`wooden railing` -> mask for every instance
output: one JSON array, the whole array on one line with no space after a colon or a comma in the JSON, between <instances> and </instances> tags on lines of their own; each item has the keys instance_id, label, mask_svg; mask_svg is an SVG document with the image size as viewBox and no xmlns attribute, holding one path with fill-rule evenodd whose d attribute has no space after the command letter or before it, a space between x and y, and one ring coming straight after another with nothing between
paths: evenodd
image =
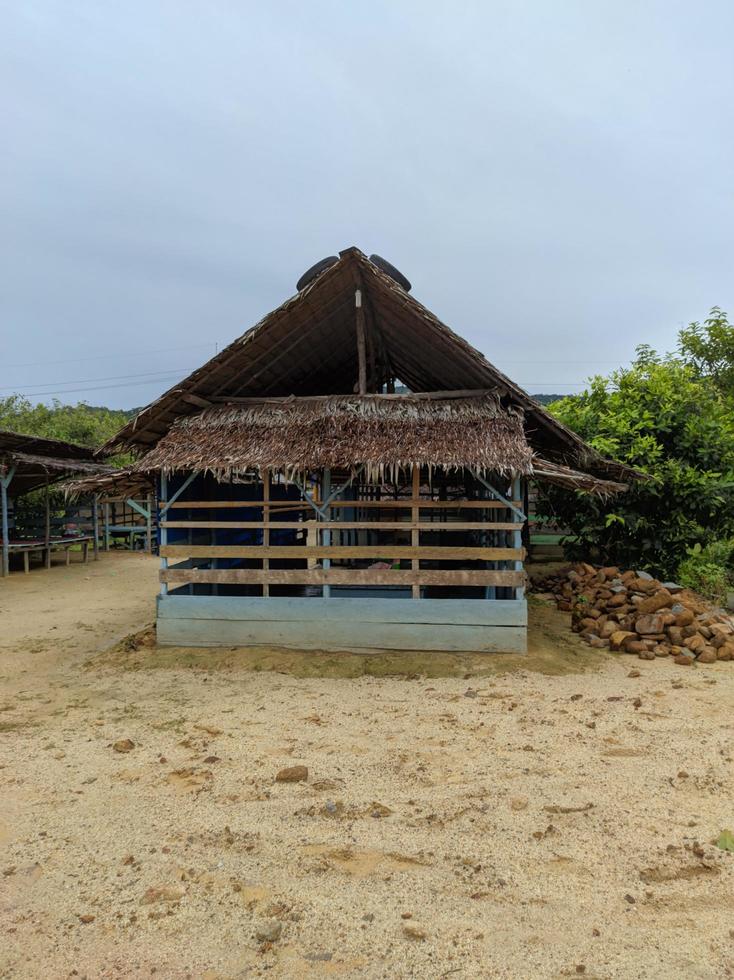
<instances>
[{"instance_id":1,"label":"wooden railing","mask_svg":"<svg viewBox=\"0 0 734 980\"><path fill-rule=\"evenodd\" d=\"M416 471L410 497L395 499L330 500L327 505L300 500L277 500L267 492L258 500L174 500L169 506L163 501L160 581L165 588L199 584L262 586L265 596L273 585L318 586L328 595L329 586L408 586L414 598L419 598L422 586L500 588L513 589L520 598L524 581L522 566L526 550L520 546L521 518L511 508L522 509L522 500L438 500L422 498ZM263 520L179 519L169 516L176 510L208 510L218 512L234 509L261 509ZM194 532L226 530L262 531L262 544L206 544ZM483 543L462 545L436 543L433 532L497 532L508 547ZM405 532L406 543L340 544L341 532ZM333 517L343 510L382 512L396 516L394 522L376 513L374 519L340 521ZM215 562L220 559L262 563L261 567L247 568L196 567L196 562ZM303 531L293 544L269 544L271 531ZM409 563L409 567L379 568L358 567L358 563L379 561ZM168 531L188 531L190 540L167 543ZM477 521L478 512L502 511L503 520ZM487 562L496 563L505 567L489 568L455 566ZM271 567L290 559L304 567ZM431 543L420 544L422 534L432 532ZM321 517L308 519L318 505ZM449 520L447 512L457 514L457 520ZM169 567L169 561L188 564ZM469 519L461 521L461 511ZM300 513L307 519L294 519Z\"/></svg>"}]
</instances>

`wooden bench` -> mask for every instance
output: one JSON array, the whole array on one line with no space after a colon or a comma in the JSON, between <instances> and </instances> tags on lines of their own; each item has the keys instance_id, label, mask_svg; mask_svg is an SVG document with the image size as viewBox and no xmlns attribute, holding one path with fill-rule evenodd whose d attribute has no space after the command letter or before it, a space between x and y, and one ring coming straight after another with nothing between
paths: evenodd
<instances>
[{"instance_id":1,"label":"wooden bench","mask_svg":"<svg viewBox=\"0 0 734 980\"><path fill-rule=\"evenodd\" d=\"M30 570L30 555L35 552L39 553L43 561L44 553L46 569L51 567L51 552L64 550L67 567L70 563L70 553L73 546L81 544L82 560L84 564L88 563L89 544L95 539L90 534L51 539L48 543L41 539L20 539L9 541L8 548L10 555L23 554L24 573L28 574Z\"/></svg>"}]
</instances>

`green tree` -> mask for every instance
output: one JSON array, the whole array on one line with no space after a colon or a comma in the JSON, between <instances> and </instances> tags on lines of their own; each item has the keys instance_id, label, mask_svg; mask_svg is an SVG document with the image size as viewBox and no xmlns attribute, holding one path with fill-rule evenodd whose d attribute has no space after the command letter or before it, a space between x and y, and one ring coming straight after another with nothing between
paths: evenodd
<instances>
[{"instance_id":1,"label":"green tree","mask_svg":"<svg viewBox=\"0 0 734 980\"><path fill-rule=\"evenodd\" d=\"M0 398L0 429L49 438L53 438L95 448L99 446L118 431L128 420L131 413L119 410L90 406L84 403L65 405L55 399L50 406L42 404L34 404L19 394Z\"/></svg>"},{"instance_id":2,"label":"green tree","mask_svg":"<svg viewBox=\"0 0 734 980\"><path fill-rule=\"evenodd\" d=\"M691 548L734 536L734 416L731 399L712 385L706 364L692 364L692 357L661 356L644 345L631 366L614 372L607 378L595 376L584 393L562 399L551 406L552 411L600 452L649 474L649 480L631 483L628 493L606 500L554 490L544 492L544 510L572 531L579 541L568 546L572 556L595 553L605 562L645 568L659 575L672 576Z\"/></svg>"},{"instance_id":3,"label":"green tree","mask_svg":"<svg viewBox=\"0 0 734 980\"><path fill-rule=\"evenodd\" d=\"M702 324L698 322L693 322L679 332L679 356L692 367L698 377L710 379L725 397L734 398L734 325L729 323L727 314L715 306Z\"/></svg>"}]
</instances>

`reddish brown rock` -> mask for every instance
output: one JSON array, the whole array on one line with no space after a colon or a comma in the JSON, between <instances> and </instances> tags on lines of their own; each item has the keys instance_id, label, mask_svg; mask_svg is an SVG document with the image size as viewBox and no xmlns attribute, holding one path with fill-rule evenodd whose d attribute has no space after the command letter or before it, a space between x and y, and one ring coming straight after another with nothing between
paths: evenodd
<instances>
[{"instance_id":1,"label":"reddish brown rock","mask_svg":"<svg viewBox=\"0 0 734 980\"><path fill-rule=\"evenodd\" d=\"M693 656L687 655L682 653L674 658L674 663L683 666L689 666L693 664L694 660Z\"/></svg>"},{"instance_id":2,"label":"reddish brown rock","mask_svg":"<svg viewBox=\"0 0 734 980\"><path fill-rule=\"evenodd\" d=\"M663 630L663 626L662 617L658 614L653 613L640 615L637 619L635 625L636 632L641 635L654 634L662 634Z\"/></svg>"},{"instance_id":3,"label":"reddish brown rock","mask_svg":"<svg viewBox=\"0 0 734 980\"><path fill-rule=\"evenodd\" d=\"M275 777L276 782L298 782L308 780L308 768L302 765L298 765L280 770Z\"/></svg>"},{"instance_id":4,"label":"reddish brown rock","mask_svg":"<svg viewBox=\"0 0 734 980\"><path fill-rule=\"evenodd\" d=\"M673 605L674 601L673 596L669 593L667 589L661 589L642 601L638 606L638 612L645 614L654 613Z\"/></svg>"},{"instance_id":5,"label":"reddish brown rock","mask_svg":"<svg viewBox=\"0 0 734 980\"><path fill-rule=\"evenodd\" d=\"M711 646L705 646L698 655L697 660L698 663L707 664L715 663L717 660L717 654L716 649Z\"/></svg>"},{"instance_id":6,"label":"reddish brown rock","mask_svg":"<svg viewBox=\"0 0 734 980\"><path fill-rule=\"evenodd\" d=\"M666 631L671 644L682 646L683 642L682 629L678 626L669 626Z\"/></svg>"},{"instance_id":7,"label":"reddish brown rock","mask_svg":"<svg viewBox=\"0 0 734 980\"><path fill-rule=\"evenodd\" d=\"M636 578L629 582L627 587L634 591L649 594L653 593L660 587L660 583L656 580L652 579L651 580Z\"/></svg>"},{"instance_id":8,"label":"reddish brown rock","mask_svg":"<svg viewBox=\"0 0 734 980\"><path fill-rule=\"evenodd\" d=\"M705 639L699 634L686 638L683 645L694 654L698 654L707 645Z\"/></svg>"},{"instance_id":9,"label":"reddish brown rock","mask_svg":"<svg viewBox=\"0 0 734 980\"><path fill-rule=\"evenodd\" d=\"M623 645L627 639L636 639L635 634L629 631L621 630L613 632L610 638L610 645L612 650L619 650Z\"/></svg>"}]
</instances>

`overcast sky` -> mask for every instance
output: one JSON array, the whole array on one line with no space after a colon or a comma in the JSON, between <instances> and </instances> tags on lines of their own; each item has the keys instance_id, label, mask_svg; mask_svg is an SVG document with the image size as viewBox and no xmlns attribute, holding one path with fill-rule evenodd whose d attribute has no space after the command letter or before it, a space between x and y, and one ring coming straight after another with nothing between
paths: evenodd
<instances>
[{"instance_id":1,"label":"overcast sky","mask_svg":"<svg viewBox=\"0 0 734 980\"><path fill-rule=\"evenodd\" d=\"M727 0L574 0L305 2L225 0L45 0L0 0L0 228L0 396L14 391L126 408L147 403L293 293L297 277L315 260L351 245L386 256L412 280L414 295L531 392L578 391L587 376L626 363L642 341L670 350L679 327L717 304L733 312L734 6Z\"/></svg>"}]
</instances>

